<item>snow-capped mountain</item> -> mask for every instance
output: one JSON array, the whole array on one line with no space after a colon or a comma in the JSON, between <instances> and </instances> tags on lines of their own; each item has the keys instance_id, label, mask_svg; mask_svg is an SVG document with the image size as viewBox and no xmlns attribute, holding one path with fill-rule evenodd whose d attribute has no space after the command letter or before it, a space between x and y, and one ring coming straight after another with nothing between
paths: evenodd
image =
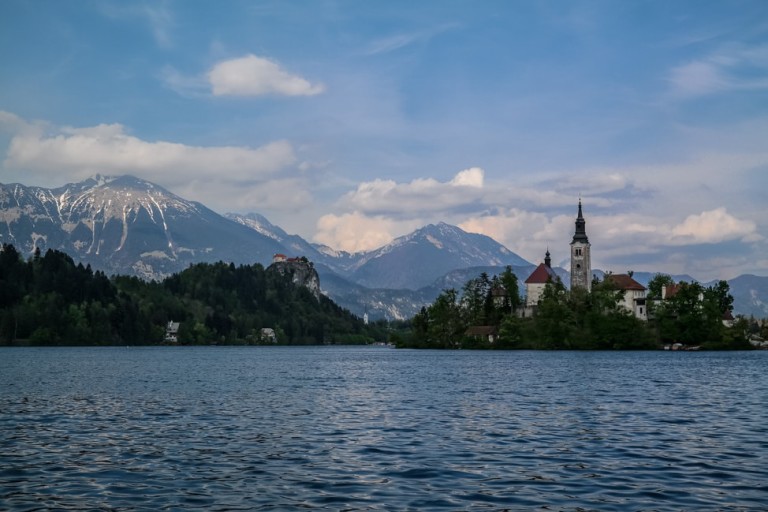
<instances>
[{"instance_id":1,"label":"snow-capped mountain","mask_svg":"<svg viewBox=\"0 0 768 512\"><path fill-rule=\"evenodd\" d=\"M440 223L426 226L408 235L398 238L380 249L363 254L351 268L351 277L354 282L371 288L401 288L415 290L428 285L444 274L453 270L476 266L530 265L531 264L491 238L484 235L468 233L455 226Z\"/></svg>"},{"instance_id":2,"label":"snow-capped mountain","mask_svg":"<svg viewBox=\"0 0 768 512\"><path fill-rule=\"evenodd\" d=\"M97 177L54 189L0 184L0 242L13 244L22 252L31 253L37 247L44 251L49 248L65 251L78 260L110 273L131 274L146 278L158 278L183 269L193 262L225 260L238 263L269 262L274 253L283 250L282 245L272 239L222 217L199 203L187 201L152 183L129 176L111 177Z\"/></svg>"}]
</instances>

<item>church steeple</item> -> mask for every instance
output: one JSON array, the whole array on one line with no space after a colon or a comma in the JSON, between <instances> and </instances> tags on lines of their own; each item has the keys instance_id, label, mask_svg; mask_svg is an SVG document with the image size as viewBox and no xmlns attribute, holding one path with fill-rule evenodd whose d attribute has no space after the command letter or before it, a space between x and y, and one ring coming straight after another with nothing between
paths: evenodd
<instances>
[{"instance_id":1,"label":"church steeple","mask_svg":"<svg viewBox=\"0 0 768 512\"><path fill-rule=\"evenodd\" d=\"M576 242L589 243L588 238L586 232L586 222L583 216L581 199L579 199L578 208L578 214L575 223L575 232L572 243Z\"/></svg>"},{"instance_id":2,"label":"church steeple","mask_svg":"<svg viewBox=\"0 0 768 512\"><path fill-rule=\"evenodd\" d=\"M545 257L544 262L547 267L551 268L551 262L550 253L547 247L547 250L545 254Z\"/></svg>"},{"instance_id":3,"label":"church steeple","mask_svg":"<svg viewBox=\"0 0 768 512\"><path fill-rule=\"evenodd\" d=\"M575 232L571 244L571 289L582 287L589 291L591 288L592 275L591 277L591 256L590 252L591 248L586 232L586 222L583 216L581 199L579 199L577 217L575 223Z\"/></svg>"}]
</instances>

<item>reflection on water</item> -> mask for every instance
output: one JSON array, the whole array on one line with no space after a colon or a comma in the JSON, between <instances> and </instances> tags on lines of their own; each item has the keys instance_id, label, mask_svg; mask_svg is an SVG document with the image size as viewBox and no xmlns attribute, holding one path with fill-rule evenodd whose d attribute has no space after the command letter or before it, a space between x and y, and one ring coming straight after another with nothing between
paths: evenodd
<instances>
[{"instance_id":1,"label":"reflection on water","mask_svg":"<svg viewBox=\"0 0 768 512\"><path fill-rule=\"evenodd\" d=\"M555 510L762 510L768 502L768 454L768 353L437 352L392 350L384 348L172 347L164 348L0 349L0 505L15 510L52 509L156 509L257 510L309 508L333 510L526 509L546 507Z\"/></svg>"}]
</instances>

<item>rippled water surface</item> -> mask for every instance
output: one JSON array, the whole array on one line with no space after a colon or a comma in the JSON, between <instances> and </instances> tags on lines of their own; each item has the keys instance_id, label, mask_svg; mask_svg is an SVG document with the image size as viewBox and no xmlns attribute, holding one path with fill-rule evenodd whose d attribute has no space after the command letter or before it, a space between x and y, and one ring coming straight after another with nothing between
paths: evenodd
<instances>
[{"instance_id":1,"label":"rippled water surface","mask_svg":"<svg viewBox=\"0 0 768 512\"><path fill-rule=\"evenodd\" d=\"M382 348L172 347L164 348L1 348L0 352L0 509L289 510L302 508L334 510L763 510L768 508L768 352L734 353L671 353L404 351Z\"/></svg>"}]
</instances>

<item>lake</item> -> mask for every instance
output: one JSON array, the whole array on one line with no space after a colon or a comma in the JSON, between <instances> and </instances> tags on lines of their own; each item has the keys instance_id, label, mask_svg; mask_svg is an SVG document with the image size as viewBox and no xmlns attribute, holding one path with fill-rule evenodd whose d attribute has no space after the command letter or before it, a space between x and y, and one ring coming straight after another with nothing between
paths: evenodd
<instances>
[{"instance_id":1,"label":"lake","mask_svg":"<svg viewBox=\"0 0 768 512\"><path fill-rule=\"evenodd\" d=\"M128 348L4 348L0 352L0 509L221 510L622 510L765 510L768 505L768 352L699 353L651 352L414 351L372 347L132 347Z\"/></svg>"}]
</instances>

